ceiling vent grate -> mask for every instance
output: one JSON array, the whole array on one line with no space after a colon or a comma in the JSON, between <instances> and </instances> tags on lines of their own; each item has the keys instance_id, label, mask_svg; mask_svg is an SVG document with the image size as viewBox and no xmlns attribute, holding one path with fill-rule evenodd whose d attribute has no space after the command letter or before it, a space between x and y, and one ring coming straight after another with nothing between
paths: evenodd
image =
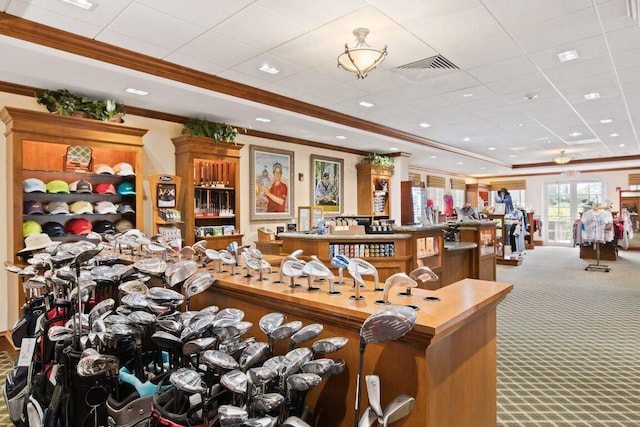
<instances>
[{"instance_id":1,"label":"ceiling vent grate","mask_svg":"<svg viewBox=\"0 0 640 427\"><path fill-rule=\"evenodd\" d=\"M426 78L438 76L443 72L457 71L460 68L457 66L442 55L437 55L394 68L393 71L412 81L422 80ZM435 73L432 71L438 71Z\"/></svg>"}]
</instances>

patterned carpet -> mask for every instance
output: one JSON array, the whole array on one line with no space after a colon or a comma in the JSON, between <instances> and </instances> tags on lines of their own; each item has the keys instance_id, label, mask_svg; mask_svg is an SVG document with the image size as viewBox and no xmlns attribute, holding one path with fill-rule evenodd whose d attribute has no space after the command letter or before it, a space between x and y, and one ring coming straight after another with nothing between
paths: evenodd
<instances>
[{"instance_id":1,"label":"patterned carpet","mask_svg":"<svg viewBox=\"0 0 640 427\"><path fill-rule=\"evenodd\" d=\"M6 374L12 369L13 365L13 359L5 352L0 352L0 387L3 387L6 379ZM13 426L13 425L8 415L6 406L4 398L0 397L0 426Z\"/></svg>"},{"instance_id":2,"label":"patterned carpet","mask_svg":"<svg viewBox=\"0 0 640 427\"><path fill-rule=\"evenodd\" d=\"M612 272L585 271L585 266L592 261L580 260L577 248L537 247L527 252L523 265L515 267L498 266L498 281L514 283L514 290L498 307L498 426L506 427L640 426L640 275L640 252L622 252L617 261L607 261Z\"/></svg>"}]
</instances>

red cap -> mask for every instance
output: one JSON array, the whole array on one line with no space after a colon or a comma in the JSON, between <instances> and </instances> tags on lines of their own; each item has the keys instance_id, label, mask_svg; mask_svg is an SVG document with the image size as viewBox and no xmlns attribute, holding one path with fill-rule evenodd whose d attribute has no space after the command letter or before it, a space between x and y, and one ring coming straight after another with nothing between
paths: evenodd
<instances>
[{"instance_id":1,"label":"red cap","mask_svg":"<svg viewBox=\"0 0 640 427\"><path fill-rule=\"evenodd\" d=\"M92 224L87 219L81 218L76 218L78 219L73 219L67 222L65 226L68 233L77 235L88 234L92 231Z\"/></svg>"},{"instance_id":2,"label":"red cap","mask_svg":"<svg viewBox=\"0 0 640 427\"><path fill-rule=\"evenodd\" d=\"M109 183L100 183L94 187L94 193L101 194L116 194L116 190L113 184Z\"/></svg>"}]
</instances>

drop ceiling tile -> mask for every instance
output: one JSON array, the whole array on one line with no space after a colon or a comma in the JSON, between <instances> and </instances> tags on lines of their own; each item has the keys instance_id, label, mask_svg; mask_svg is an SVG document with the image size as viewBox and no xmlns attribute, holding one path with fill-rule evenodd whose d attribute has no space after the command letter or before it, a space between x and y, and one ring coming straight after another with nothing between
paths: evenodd
<instances>
[{"instance_id":1,"label":"drop ceiling tile","mask_svg":"<svg viewBox=\"0 0 640 427\"><path fill-rule=\"evenodd\" d=\"M501 36L476 43L459 46L441 51L444 56L449 59L462 69L466 70L491 64L502 61L522 55L522 51L512 39L507 36Z\"/></svg>"},{"instance_id":2,"label":"drop ceiling tile","mask_svg":"<svg viewBox=\"0 0 640 427\"><path fill-rule=\"evenodd\" d=\"M518 97L521 99L527 94L537 94L540 96L552 91L548 83L540 73L535 72L535 73L526 74L488 83L487 86L493 91L498 94L505 95L510 94L509 99L514 99ZM540 88L544 88L545 93L539 93L542 89ZM517 95L515 98L513 94Z\"/></svg>"},{"instance_id":3,"label":"drop ceiling tile","mask_svg":"<svg viewBox=\"0 0 640 427\"><path fill-rule=\"evenodd\" d=\"M107 30L100 33L96 40L146 55L158 58L163 58L169 54L171 50L165 47L127 36L117 32Z\"/></svg>"},{"instance_id":4,"label":"drop ceiling tile","mask_svg":"<svg viewBox=\"0 0 640 427\"><path fill-rule=\"evenodd\" d=\"M540 69L545 70L561 67L566 68L572 67L597 58L604 59L608 54L604 37L600 35L575 41L565 44L557 45L535 52L529 54L531 59ZM576 50L580 58L563 63L559 61L557 54L572 50Z\"/></svg>"},{"instance_id":5,"label":"drop ceiling tile","mask_svg":"<svg viewBox=\"0 0 640 427\"><path fill-rule=\"evenodd\" d=\"M446 19L441 20L425 25L425 16L418 16L404 25L427 44L440 52L457 50L462 46L469 46L487 40L496 38L504 35L503 31L490 14L482 7L477 7L470 9L461 9L455 14Z\"/></svg>"},{"instance_id":6,"label":"drop ceiling tile","mask_svg":"<svg viewBox=\"0 0 640 427\"><path fill-rule=\"evenodd\" d=\"M272 55L264 53L264 54L259 55L233 67L234 70L244 74L251 75L259 79L263 80L265 84L276 82L282 79L299 73L303 71L303 69L295 64L281 59ZM259 70L259 68L264 65L274 67L280 71L278 74L270 74Z\"/></svg>"},{"instance_id":7,"label":"drop ceiling tile","mask_svg":"<svg viewBox=\"0 0 640 427\"><path fill-rule=\"evenodd\" d=\"M219 67L230 68L260 54L260 51L248 45L237 42L213 31L209 31L192 40L178 50L177 53L206 62L211 63Z\"/></svg>"},{"instance_id":8,"label":"drop ceiling tile","mask_svg":"<svg viewBox=\"0 0 640 427\"><path fill-rule=\"evenodd\" d=\"M607 32L620 29L634 26L638 26L638 22L633 20L627 13L627 1L607 1L599 4L598 7L598 12L602 21L605 32Z\"/></svg>"},{"instance_id":9,"label":"drop ceiling tile","mask_svg":"<svg viewBox=\"0 0 640 427\"><path fill-rule=\"evenodd\" d=\"M614 70L608 56L604 56L602 57L586 60L575 64L567 63L561 66L545 70L544 73L553 83L557 85L566 82L583 79L595 76L605 75L610 73Z\"/></svg>"},{"instance_id":10,"label":"drop ceiling tile","mask_svg":"<svg viewBox=\"0 0 640 427\"><path fill-rule=\"evenodd\" d=\"M438 95L450 92L478 86L479 82L472 76L464 72L458 72L444 75L435 78L426 80L419 82L419 88L423 94L429 96Z\"/></svg>"},{"instance_id":11,"label":"drop ceiling tile","mask_svg":"<svg viewBox=\"0 0 640 427\"><path fill-rule=\"evenodd\" d=\"M135 3L141 4L145 6L161 12L166 15L173 16L202 28L211 28L237 12L253 2L250 0L216 0L215 2L196 0L182 0L178 2L174 0L135 0Z\"/></svg>"},{"instance_id":12,"label":"drop ceiling tile","mask_svg":"<svg viewBox=\"0 0 640 427\"><path fill-rule=\"evenodd\" d=\"M228 69L218 74L220 77L254 87L261 88L265 84L264 80L253 75L246 74L232 69Z\"/></svg>"},{"instance_id":13,"label":"drop ceiling tile","mask_svg":"<svg viewBox=\"0 0 640 427\"><path fill-rule=\"evenodd\" d=\"M324 0L321 2L301 2L298 0L273 0L265 1L259 0L257 4L277 15L282 19L289 22L293 22L302 27L307 31L315 29L329 22L333 21L358 9L368 4L363 0Z\"/></svg>"},{"instance_id":14,"label":"drop ceiling tile","mask_svg":"<svg viewBox=\"0 0 640 427\"><path fill-rule=\"evenodd\" d=\"M640 40L640 25L635 25L623 29L607 33L607 39L611 50L614 54L631 50L636 50L638 47L638 40Z\"/></svg>"},{"instance_id":15,"label":"drop ceiling tile","mask_svg":"<svg viewBox=\"0 0 640 427\"><path fill-rule=\"evenodd\" d=\"M635 68L640 67L640 49L636 49L614 54L614 62L617 70L623 71L631 68Z\"/></svg>"},{"instance_id":16,"label":"drop ceiling tile","mask_svg":"<svg viewBox=\"0 0 640 427\"><path fill-rule=\"evenodd\" d=\"M468 69L467 72L483 83L487 83L527 74L533 73L537 71L529 59L524 55L519 56Z\"/></svg>"},{"instance_id":17,"label":"drop ceiling tile","mask_svg":"<svg viewBox=\"0 0 640 427\"><path fill-rule=\"evenodd\" d=\"M340 84L314 92L313 95L317 98L323 100L331 105L343 103L347 101L360 99L368 93L349 84L341 83Z\"/></svg>"},{"instance_id":18,"label":"drop ceiling tile","mask_svg":"<svg viewBox=\"0 0 640 427\"><path fill-rule=\"evenodd\" d=\"M269 10L256 3L253 3L248 6L219 24L215 28L215 32L235 41L255 48L259 50L267 50L279 45L304 33L306 31L294 22L288 21L283 19Z\"/></svg>"},{"instance_id":19,"label":"drop ceiling tile","mask_svg":"<svg viewBox=\"0 0 640 427\"><path fill-rule=\"evenodd\" d=\"M454 18L461 10L468 10L481 6L478 0L458 0L436 1L412 0L395 0L391 2L387 0L369 0L369 2L389 16L393 16L396 21L402 24L413 21L418 17L420 17L430 24Z\"/></svg>"},{"instance_id":20,"label":"drop ceiling tile","mask_svg":"<svg viewBox=\"0 0 640 427\"><path fill-rule=\"evenodd\" d=\"M520 46L527 52L534 52L559 45L563 45L583 39L593 37L601 33L594 11L590 7L576 12L564 15L532 25L520 28L511 29L511 33Z\"/></svg>"},{"instance_id":21,"label":"drop ceiling tile","mask_svg":"<svg viewBox=\"0 0 640 427\"><path fill-rule=\"evenodd\" d=\"M48 5L41 0L35 4L30 3L19 0L14 0L9 3L6 12L25 19L56 28L63 28L65 31L93 39L101 30L102 26L98 23L91 23L80 19L79 16L86 12L76 7L60 2L60 10L58 11L43 7Z\"/></svg>"},{"instance_id":22,"label":"drop ceiling tile","mask_svg":"<svg viewBox=\"0 0 640 427\"><path fill-rule=\"evenodd\" d=\"M539 0L533 1L515 2L511 0L489 0L485 2L486 6L509 31L513 31L520 28L555 19L561 16L585 9L590 7L590 3L583 0L564 0L560 2L553 0Z\"/></svg>"},{"instance_id":23,"label":"drop ceiling tile","mask_svg":"<svg viewBox=\"0 0 640 427\"><path fill-rule=\"evenodd\" d=\"M313 70L304 70L296 74L290 75L273 83L269 83L265 85L264 89L278 93L287 94L287 96L301 96L325 89L328 87L333 86L339 83L330 77L319 73Z\"/></svg>"},{"instance_id":24,"label":"drop ceiling tile","mask_svg":"<svg viewBox=\"0 0 640 427\"><path fill-rule=\"evenodd\" d=\"M198 57L191 56L183 54L179 52L175 52L164 57L164 60L190 68L210 74L214 75L219 73L225 70L227 68L222 66L205 61Z\"/></svg>"}]
</instances>

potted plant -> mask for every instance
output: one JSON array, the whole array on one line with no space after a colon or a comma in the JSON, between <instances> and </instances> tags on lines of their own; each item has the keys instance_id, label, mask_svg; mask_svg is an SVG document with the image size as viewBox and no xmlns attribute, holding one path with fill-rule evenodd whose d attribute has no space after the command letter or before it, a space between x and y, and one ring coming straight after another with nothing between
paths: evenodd
<instances>
[{"instance_id":1,"label":"potted plant","mask_svg":"<svg viewBox=\"0 0 640 427\"><path fill-rule=\"evenodd\" d=\"M49 112L56 114L65 115L69 116L78 110L82 103L81 98L71 93L67 89L51 90L45 89L39 94L35 94L36 99L38 104L45 106Z\"/></svg>"},{"instance_id":2,"label":"potted plant","mask_svg":"<svg viewBox=\"0 0 640 427\"><path fill-rule=\"evenodd\" d=\"M89 100L85 103L83 103L83 110L87 112L90 117L98 120L105 121L122 122L122 118L124 106L115 102L115 100L105 99L107 100Z\"/></svg>"},{"instance_id":3,"label":"potted plant","mask_svg":"<svg viewBox=\"0 0 640 427\"><path fill-rule=\"evenodd\" d=\"M183 134L188 134L194 136L207 137L219 141L234 143L238 133L238 129L225 123L220 124L216 123L209 123L206 119L194 118L190 118L185 124L183 130Z\"/></svg>"},{"instance_id":4,"label":"potted plant","mask_svg":"<svg viewBox=\"0 0 640 427\"><path fill-rule=\"evenodd\" d=\"M379 154L375 153L368 153L360 162L364 164L369 164L376 167L391 169L393 170L394 166L393 159L389 156Z\"/></svg>"}]
</instances>

